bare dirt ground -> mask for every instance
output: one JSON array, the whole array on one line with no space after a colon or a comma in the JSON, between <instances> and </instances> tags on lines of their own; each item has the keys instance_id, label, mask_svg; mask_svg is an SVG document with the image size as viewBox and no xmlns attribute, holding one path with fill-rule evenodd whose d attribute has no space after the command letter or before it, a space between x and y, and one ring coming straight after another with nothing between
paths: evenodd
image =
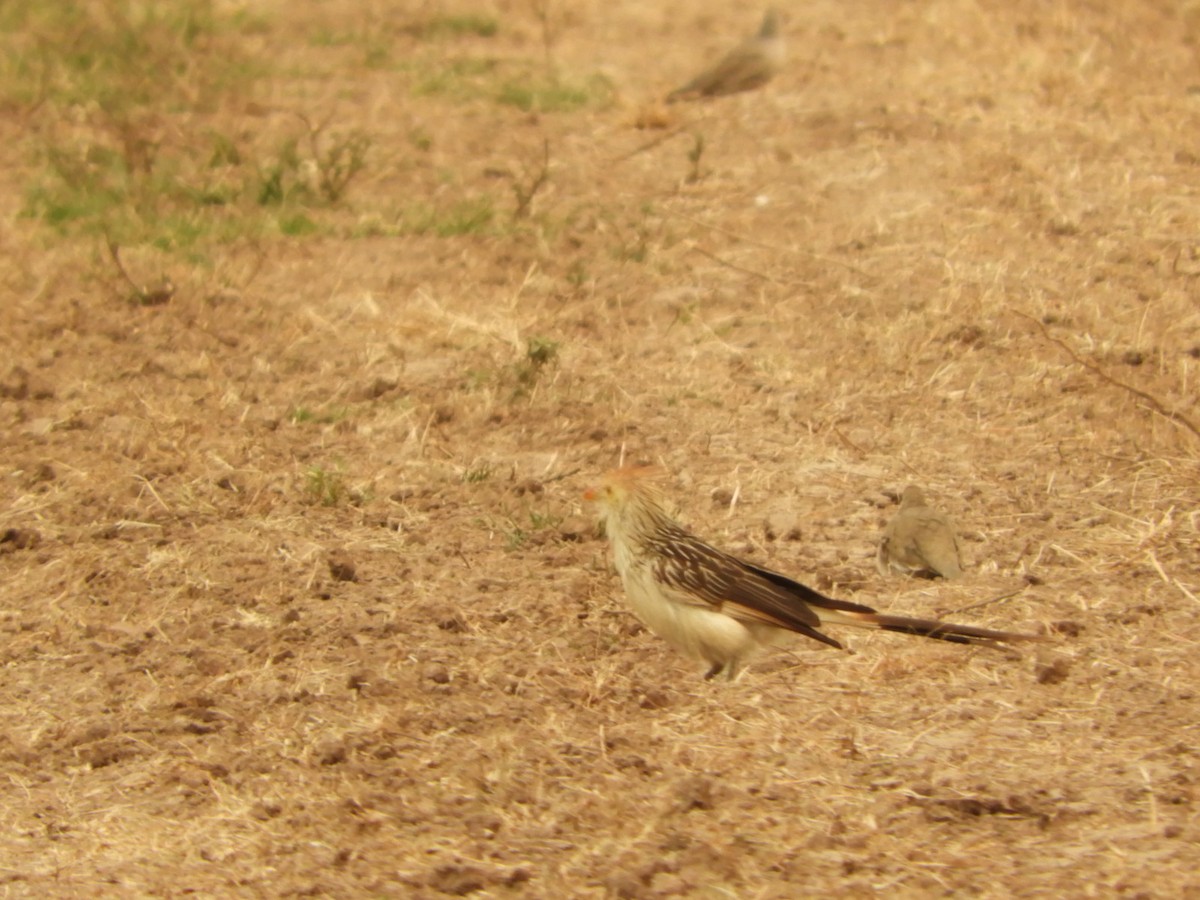
<instances>
[{"instance_id":1,"label":"bare dirt ground","mask_svg":"<svg viewBox=\"0 0 1200 900\"><path fill-rule=\"evenodd\" d=\"M131 303L96 237L62 237L19 213L35 166L27 135L40 110L3 110L0 434L5 475L0 503L0 771L0 883L4 896L800 897L806 895L1200 897L1200 551L1200 436L1195 432L1200 334L1200 84L1197 9L1163 2L815 2L785 6L792 63L762 92L667 108L654 101L756 25L761 10L706 1L551 4L545 30L534 3L279 4L238 38L270 67L248 90L203 113L161 110L163 135L193 114L254 140L328 115L371 136L366 168L315 235L230 244L202 263L133 246L122 257L134 278L167 273L178 287L165 304ZM842 634L852 653L803 644L764 656L733 685L712 683L632 620L580 492L622 457L663 463L682 519L713 541L846 598L895 611L1053 633L1054 642L1016 656L891 635ZM961 523L969 574L952 584L877 575L873 547L895 491L915 481ZM612 101L559 111L525 111L480 93L419 90L422 69L442 61L551 67L565 80L608 79ZM387 230L418 199L436 210L484 198L495 211L486 227L459 234ZM429 33L412 24L468 12L495 17L495 35ZM769 516L797 520L800 539L767 536ZM366 65L365 41L380 41L391 62Z\"/></svg>"}]
</instances>

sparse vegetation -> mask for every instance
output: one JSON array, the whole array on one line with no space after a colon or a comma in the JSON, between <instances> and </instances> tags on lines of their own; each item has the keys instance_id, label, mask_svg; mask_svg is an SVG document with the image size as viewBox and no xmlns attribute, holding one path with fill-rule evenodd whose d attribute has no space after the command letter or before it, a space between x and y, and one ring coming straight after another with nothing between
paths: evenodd
<instances>
[{"instance_id":1,"label":"sparse vegetation","mask_svg":"<svg viewBox=\"0 0 1200 900\"><path fill-rule=\"evenodd\" d=\"M427 152L432 149L434 143L432 135L425 128L414 128L408 135L409 141L413 147L422 152Z\"/></svg>"},{"instance_id":2,"label":"sparse vegetation","mask_svg":"<svg viewBox=\"0 0 1200 900\"><path fill-rule=\"evenodd\" d=\"M366 162L366 155L372 140L361 130L353 130L347 134L324 135L328 122L316 126L304 119L307 128L312 161L317 173L317 183L321 195L328 203L336 203L341 200L350 184L364 169Z\"/></svg>"},{"instance_id":3,"label":"sparse vegetation","mask_svg":"<svg viewBox=\"0 0 1200 900\"><path fill-rule=\"evenodd\" d=\"M528 513L528 525L521 524L515 519L510 519L506 536L505 549L511 552L524 548L534 539L539 543L544 542L548 532L560 525L563 520L562 516L548 512L543 512L530 509Z\"/></svg>"},{"instance_id":4,"label":"sparse vegetation","mask_svg":"<svg viewBox=\"0 0 1200 900\"><path fill-rule=\"evenodd\" d=\"M512 106L527 112L571 112L586 108L603 108L611 103L612 89L607 80L597 76L584 83L568 83L555 78L533 77L503 82L495 96L499 103Z\"/></svg>"},{"instance_id":5,"label":"sparse vegetation","mask_svg":"<svg viewBox=\"0 0 1200 900\"><path fill-rule=\"evenodd\" d=\"M335 424L346 419L350 411L346 406L335 405L323 410L316 410L303 406L295 407L289 412L288 417L293 424L304 424L308 423L323 424Z\"/></svg>"},{"instance_id":6,"label":"sparse vegetation","mask_svg":"<svg viewBox=\"0 0 1200 900\"><path fill-rule=\"evenodd\" d=\"M519 527L514 527L507 533L505 548L510 552L520 549L525 546L528 539L528 533L523 529Z\"/></svg>"},{"instance_id":7,"label":"sparse vegetation","mask_svg":"<svg viewBox=\"0 0 1200 900\"><path fill-rule=\"evenodd\" d=\"M401 215L397 228L398 233L417 234L433 234L439 237L449 237L482 233L491 225L495 216L493 201L487 195L455 201L443 210L426 205L413 205Z\"/></svg>"},{"instance_id":8,"label":"sparse vegetation","mask_svg":"<svg viewBox=\"0 0 1200 900\"><path fill-rule=\"evenodd\" d=\"M414 91L418 96L436 96L460 102L488 96L491 77L497 70L499 63L493 59L462 58L447 62L439 61L431 66L432 71L422 71L415 84Z\"/></svg>"},{"instance_id":9,"label":"sparse vegetation","mask_svg":"<svg viewBox=\"0 0 1200 900\"><path fill-rule=\"evenodd\" d=\"M513 366L512 371L518 395L525 393L537 382L546 368L558 359L559 343L544 337L536 336L527 340L525 353L522 359Z\"/></svg>"},{"instance_id":10,"label":"sparse vegetation","mask_svg":"<svg viewBox=\"0 0 1200 900\"><path fill-rule=\"evenodd\" d=\"M467 36L490 37L496 35L499 29L499 22L495 17L479 14L472 14L448 15L435 15L409 26L406 30L415 36L424 39L455 38Z\"/></svg>"},{"instance_id":11,"label":"sparse vegetation","mask_svg":"<svg viewBox=\"0 0 1200 900\"><path fill-rule=\"evenodd\" d=\"M556 527L562 523L562 516L553 513L541 512L534 510L530 510L529 514L531 527L535 530L540 531Z\"/></svg>"},{"instance_id":12,"label":"sparse vegetation","mask_svg":"<svg viewBox=\"0 0 1200 900\"><path fill-rule=\"evenodd\" d=\"M493 476L493 466L489 463L483 462L472 466L466 469L463 474L463 482L470 484L475 484L487 481Z\"/></svg>"},{"instance_id":13,"label":"sparse vegetation","mask_svg":"<svg viewBox=\"0 0 1200 900\"><path fill-rule=\"evenodd\" d=\"M246 91L261 68L241 48L239 29L250 24L243 16L221 14L206 0L147 6L118 0L108 3L67 0L61 3L6 8L6 30L2 45L8 78L3 100L24 107L40 143L39 170L26 190L24 213L63 234L101 235L121 245L149 244L168 253L278 232L295 236L321 231L319 208L342 201L350 184L363 171L371 141L361 129L338 133L327 125L309 126L302 153L299 137L289 138L273 153L242 136L219 133L204 125L206 113ZM37 34L55 34L54 41L36 39Z\"/></svg>"},{"instance_id":14,"label":"sparse vegetation","mask_svg":"<svg viewBox=\"0 0 1200 900\"><path fill-rule=\"evenodd\" d=\"M350 184L363 170L371 141L363 132L356 130L343 134L326 135L326 124L314 125L301 115L307 133L304 140L305 152L301 151L301 138L297 136L287 138L268 162L258 168L256 182L253 192L256 202L262 207L277 207L294 214L325 204L334 204L341 200Z\"/></svg>"},{"instance_id":15,"label":"sparse vegetation","mask_svg":"<svg viewBox=\"0 0 1200 900\"><path fill-rule=\"evenodd\" d=\"M648 226L643 223L635 223L632 228L632 234L625 232L620 235L618 240L611 249L612 256L618 260L640 263L646 262L649 256L650 250L649 242L650 238L650 231Z\"/></svg>"},{"instance_id":16,"label":"sparse vegetation","mask_svg":"<svg viewBox=\"0 0 1200 900\"><path fill-rule=\"evenodd\" d=\"M532 208L533 201L537 194L549 180L550 168L550 154L549 141L545 140L543 144L543 152L540 164L526 169L521 176L514 176L512 184L517 203L514 213L514 219L521 219L528 216Z\"/></svg>"},{"instance_id":17,"label":"sparse vegetation","mask_svg":"<svg viewBox=\"0 0 1200 900\"><path fill-rule=\"evenodd\" d=\"M221 194L205 190L201 176L209 161L191 148L200 144L165 127L164 114L182 107L217 104L253 70L233 39L234 21L219 17L208 2L184 2L162 6L65 0L61 3L6 7L4 58L8 67L7 100L26 107L33 131L40 136L42 174L27 190L26 212L60 231L106 234L121 243L148 241L166 249L191 243L206 209L195 202L200 195L211 207L222 200ZM54 40L38 40L39 34L54 34Z\"/></svg>"},{"instance_id":18,"label":"sparse vegetation","mask_svg":"<svg viewBox=\"0 0 1200 900\"><path fill-rule=\"evenodd\" d=\"M687 156L690 166L686 179L687 183L696 183L702 178L701 165L705 148L705 139L702 133L698 132L693 135L693 144L689 151Z\"/></svg>"},{"instance_id":19,"label":"sparse vegetation","mask_svg":"<svg viewBox=\"0 0 1200 900\"><path fill-rule=\"evenodd\" d=\"M329 468L321 466L312 466L305 472L305 485L306 491L311 501L323 506L338 506L350 496L346 483L345 476L340 466Z\"/></svg>"},{"instance_id":20,"label":"sparse vegetation","mask_svg":"<svg viewBox=\"0 0 1200 900\"><path fill-rule=\"evenodd\" d=\"M544 337L535 336L527 340L526 359L530 367L536 372L557 359L560 343Z\"/></svg>"},{"instance_id":21,"label":"sparse vegetation","mask_svg":"<svg viewBox=\"0 0 1200 900\"><path fill-rule=\"evenodd\" d=\"M575 259L570 265L567 271L566 276L567 282L577 289L581 288L591 280L591 276L584 260L580 259Z\"/></svg>"},{"instance_id":22,"label":"sparse vegetation","mask_svg":"<svg viewBox=\"0 0 1200 900\"><path fill-rule=\"evenodd\" d=\"M444 62L440 60L430 65L431 71L420 71L413 90L420 96L438 96L457 101L489 100L527 112L564 113L586 109L603 109L611 104L613 97L612 84L605 78L598 75L579 81L566 80L554 75L525 70L516 72L496 59L467 57Z\"/></svg>"}]
</instances>

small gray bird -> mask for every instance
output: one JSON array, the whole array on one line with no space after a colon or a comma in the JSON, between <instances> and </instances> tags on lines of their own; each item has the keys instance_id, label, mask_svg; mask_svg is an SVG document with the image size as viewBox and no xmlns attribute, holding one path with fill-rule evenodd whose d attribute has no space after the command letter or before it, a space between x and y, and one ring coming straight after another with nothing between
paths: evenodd
<instances>
[{"instance_id":1,"label":"small gray bird","mask_svg":"<svg viewBox=\"0 0 1200 900\"><path fill-rule=\"evenodd\" d=\"M781 70L786 57L785 43L780 33L778 12L773 7L766 10L759 32L741 43L713 65L667 96L666 101L671 103L679 100L730 94L755 89L765 84Z\"/></svg>"},{"instance_id":2,"label":"small gray bird","mask_svg":"<svg viewBox=\"0 0 1200 900\"><path fill-rule=\"evenodd\" d=\"M891 572L927 577L940 576L947 579L961 577L962 570L959 546L953 523L947 516L928 506L920 487L909 485L902 493L899 511L886 526L878 547L877 565L882 575Z\"/></svg>"}]
</instances>

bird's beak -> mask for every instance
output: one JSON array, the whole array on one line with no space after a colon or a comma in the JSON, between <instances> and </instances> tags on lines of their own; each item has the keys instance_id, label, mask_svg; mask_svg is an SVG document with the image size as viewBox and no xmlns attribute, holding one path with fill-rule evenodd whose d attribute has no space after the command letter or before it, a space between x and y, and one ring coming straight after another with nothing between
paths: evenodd
<instances>
[{"instance_id":1,"label":"bird's beak","mask_svg":"<svg viewBox=\"0 0 1200 900\"><path fill-rule=\"evenodd\" d=\"M584 501L593 502L597 500L597 491L593 488L588 488L582 494Z\"/></svg>"}]
</instances>

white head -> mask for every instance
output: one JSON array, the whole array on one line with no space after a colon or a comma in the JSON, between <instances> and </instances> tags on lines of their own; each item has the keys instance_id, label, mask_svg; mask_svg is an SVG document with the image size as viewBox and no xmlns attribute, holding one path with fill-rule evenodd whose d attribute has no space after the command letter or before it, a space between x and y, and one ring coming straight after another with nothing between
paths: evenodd
<instances>
[{"instance_id":1,"label":"white head","mask_svg":"<svg viewBox=\"0 0 1200 900\"><path fill-rule=\"evenodd\" d=\"M632 465L613 470L605 474L599 486L584 491L584 499L597 504L609 538L615 540L634 535L651 533L664 522L670 521L663 510L661 496L656 482L664 473L658 466Z\"/></svg>"}]
</instances>

